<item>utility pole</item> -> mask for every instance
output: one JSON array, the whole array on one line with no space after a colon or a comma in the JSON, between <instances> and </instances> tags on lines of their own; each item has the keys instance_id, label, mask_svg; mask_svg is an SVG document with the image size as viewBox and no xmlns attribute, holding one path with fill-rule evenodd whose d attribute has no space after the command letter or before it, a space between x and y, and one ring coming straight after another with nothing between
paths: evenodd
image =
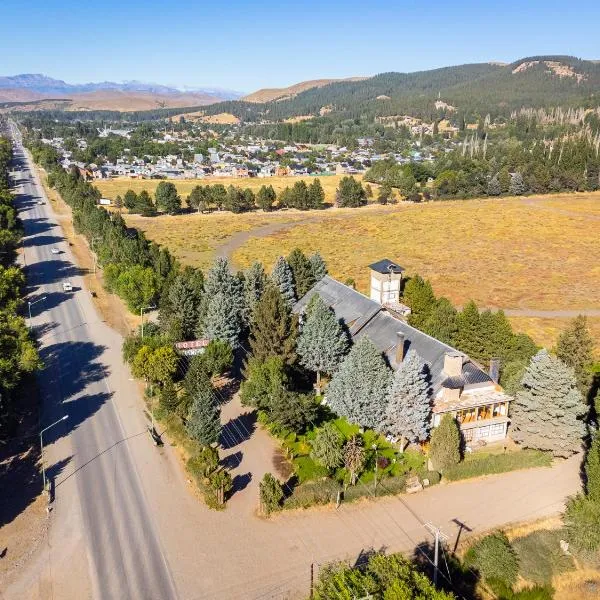
<instances>
[{"instance_id":1,"label":"utility pole","mask_svg":"<svg viewBox=\"0 0 600 600\"><path fill-rule=\"evenodd\" d=\"M372 445L372 447L375 452L375 458L374 479L374 494L376 495L377 486L378 464L377 465L378 459L378 448L376 443Z\"/></svg>"},{"instance_id":2,"label":"utility pole","mask_svg":"<svg viewBox=\"0 0 600 600\"><path fill-rule=\"evenodd\" d=\"M437 586L439 567L438 569L439 555L439 549L440 539L444 542L448 540L448 536L443 533L440 528L436 526L429 522L424 524L424 527L433 534L435 539L434 546L434 569L433 582L435 586Z\"/></svg>"},{"instance_id":3,"label":"utility pole","mask_svg":"<svg viewBox=\"0 0 600 600\"><path fill-rule=\"evenodd\" d=\"M46 296L44 296L34 301L28 301L29 323L30 322L31 322L32 315L31 314L31 306L37 303L46 299Z\"/></svg>"}]
</instances>

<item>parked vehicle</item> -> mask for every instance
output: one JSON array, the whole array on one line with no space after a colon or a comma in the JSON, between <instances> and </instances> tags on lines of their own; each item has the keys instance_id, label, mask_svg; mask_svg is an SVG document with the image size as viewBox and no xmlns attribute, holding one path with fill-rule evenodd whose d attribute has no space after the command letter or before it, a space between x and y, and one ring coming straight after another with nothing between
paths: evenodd
<instances>
[{"instance_id":1,"label":"parked vehicle","mask_svg":"<svg viewBox=\"0 0 600 600\"><path fill-rule=\"evenodd\" d=\"M62 287L63 287L63 291L67 292L71 292L73 288L72 289L72 284L69 282L63 282Z\"/></svg>"}]
</instances>

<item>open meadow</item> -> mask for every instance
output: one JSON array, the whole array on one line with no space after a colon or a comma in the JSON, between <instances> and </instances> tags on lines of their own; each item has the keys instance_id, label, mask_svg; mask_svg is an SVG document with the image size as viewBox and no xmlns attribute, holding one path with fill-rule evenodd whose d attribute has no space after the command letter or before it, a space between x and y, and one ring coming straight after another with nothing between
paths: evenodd
<instances>
[{"instance_id":1,"label":"open meadow","mask_svg":"<svg viewBox=\"0 0 600 600\"><path fill-rule=\"evenodd\" d=\"M197 179L168 180L176 185L178 192L184 201L194 187L198 185L208 185L221 184L227 187L231 185L238 187L252 189L255 193L264 185L271 185L278 194L286 187L291 187L297 181L303 180L309 185L315 177L309 176L287 176L266 178L255 178L208 177ZM123 195L129 188L138 193L144 189L153 194L161 180L118 178L94 181L94 185L98 188L104 197L113 199L118 195ZM324 190L326 202L333 203L336 190L343 175L318 176ZM356 179L361 180L363 175L356 175Z\"/></svg>"},{"instance_id":2,"label":"open meadow","mask_svg":"<svg viewBox=\"0 0 600 600\"><path fill-rule=\"evenodd\" d=\"M361 209L332 209L324 211L259 213L236 215L227 213L149 218L126 216L128 223L144 230L151 239L166 245L186 263L206 267L216 254L230 255L236 267L244 268L257 259L270 268L278 256L298 247L309 253L319 250L327 262L331 275L343 281L353 278L359 291L368 292L368 264L383 257L395 260L410 273L418 273L431 280L436 294L448 297L458 307L473 299L482 307L511 309L560 310L600 309L600 192L529 198L435 202L419 205L371 206ZM538 342L551 345L566 322L564 318L536 318L525 313L512 320L516 327L533 335ZM596 339L600 339L600 317L591 317L589 322Z\"/></svg>"}]
</instances>

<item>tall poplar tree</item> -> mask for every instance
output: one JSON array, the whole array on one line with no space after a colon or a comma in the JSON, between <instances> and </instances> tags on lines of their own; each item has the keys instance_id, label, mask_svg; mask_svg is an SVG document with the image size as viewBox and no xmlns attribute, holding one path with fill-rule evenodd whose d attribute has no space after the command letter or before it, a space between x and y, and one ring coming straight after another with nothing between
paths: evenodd
<instances>
[{"instance_id":1,"label":"tall poplar tree","mask_svg":"<svg viewBox=\"0 0 600 600\"><path fill-rule=\"evenodd\" d=\"M591 375L590 368L593 362L593 353L594 343L587 326L587 320L585 316L579 315L572 320L558 338L557 347L557 357L567 365L574 369L578 387L584 397L588 394L591 382Z\"/></svg>"},{"instance_id":2,"label":"tall poplar tree","mask_svg":"<svg viewBox=\"0 0 600 600\"><path fill-rule=\"evenodd\" d=\"M522 381L523 390L517 393L515 400L511 404L512 439L523 446L552 452L555 456L567 457L580 450L582 441L586 431L584 420L588 410L580 392L577 388L573 370L557 358L551 355L545 350L541 350L531 360Z\"/></svg>"},{"instance_id":3,"label":"tall poplar tree","mask_svg":"<svg viewBox=\"0 0 600 600\"><path fill-rule=\"evenodd\" d=\"M328 387L326 395L327 402L331 409L339 415L347 418L350 422L366 427L375 428L380 424L385 413L386 400L391 374L380 352L369 338L364 336L353 347L334 375Z\"/></svg>"},{"instance_id":4,"label":"tall poplar tree","mask_svg":"<svg viewBox=\"0 0 600 600\"><path fill-rule=\"evenodd\" d=\"M384 419L382 425L383 433L389 433L401 438L401 447L403 450L405 438L411 442L423 441L427 439L430 428L431 416L431 390L429 382L429 375L425 363L416 352L410 350L394 374L392 384L389 391Z\"/></svg>"},{"instance_id":5,"label":"tall poplar tree","mask_svg":"<svg viewBox=\"0 0 600 600\"><path fill-rule=\"evenodd\" d=\"M308 305L305 318L298 341L298 352L301 364L308 369L317 373L316 383L317 394L321 392L321 372L333 373L347 352L349 344L348 338L337 319L334 313L325 303L319 295L315 294Z\"/></svg>"}]
</instances>

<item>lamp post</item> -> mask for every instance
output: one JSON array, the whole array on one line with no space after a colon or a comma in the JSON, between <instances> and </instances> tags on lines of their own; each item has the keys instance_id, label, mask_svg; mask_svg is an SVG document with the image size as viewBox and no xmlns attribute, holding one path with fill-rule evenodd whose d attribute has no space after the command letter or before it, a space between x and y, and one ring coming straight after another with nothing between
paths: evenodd
<instances>
[{"instance_id":1,"label":"lamp post","mask_svg":"<svg viewBox=\"0 0 600 600\"><path fill-rule=\"evenodd\" d=\"M148 310L152 310L156 308L156 306L152 305L151 306L143 307L140 308L141 324L141 337L143 340L144 334L144 319L143 315L144 311Z\"/></svg>"},{"instance_id":2,"label":"lamp post","mask_svg":"<svg viewBox=\"0 0 600 600\"><path fill-rule=\"evenodd\" d=\"M372 447L374 449L375 453L375 459L374 480L374 492L376 495L377 481L377 477L378 463L377 465L378 459L378 449L377 444L373 444Z\"/></svg>"},{"instance_id":3,"label":"lamp post","mask_svg":"<svg viewBox=\"0 0 600 600\"><path fill-rule=\"evenodd\" d=\"M46 296L44 296L34 301L28 301L28 308L29 316L29 320L30 322L32 317L31 312L31 306L37 303L46 299Z\"/></svg>"},{"instance_id":4,"label":"lamp post","mask_svg":"<svg viewBox=\"0 0 600 600\"><path fill-rule=\"evenodd\" d=\"M65 415L50 425L40 431L40 439L41 457L42 467L43 485L43 489L46 490L46 478L45 471L43 449L44 451L43 442L43 433L54 426L68 418L68 414Z\"/></svg>"},{"instance_id":5,"label":"lamp post","mask_svg":"<svg viewBox=\"0 0 600 600\"><path fill-rule=\"evenodd\" d=\"M98 240L102 239L101 237L97 236L96 236L91 239L91 250L93 255L94 261L93 273L95 274L96 273L97 261L97 257L95 252L94 251L94 244L96 240Z\"/></svg>"}]
</instances>

